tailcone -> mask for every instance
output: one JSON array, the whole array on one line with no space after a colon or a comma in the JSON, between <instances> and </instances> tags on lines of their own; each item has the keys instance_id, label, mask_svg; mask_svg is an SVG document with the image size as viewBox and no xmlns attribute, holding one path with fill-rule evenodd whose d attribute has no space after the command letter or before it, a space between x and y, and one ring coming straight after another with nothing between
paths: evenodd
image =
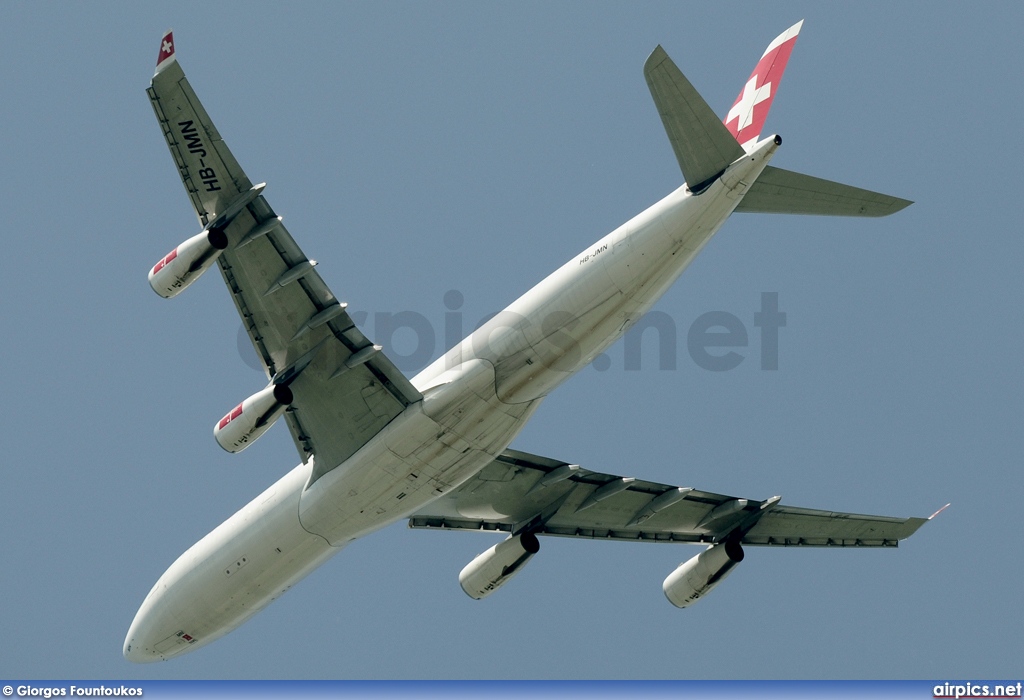
<instances>
[{"instance_id":1,"label":"tailcone","mask_svg":"<svg viewBox=\"0 0 1024 700\"><path fill-rule=\"evenodd\" d=\"M781 137L776 134L765 139L754 145L748 153L734 161L721 176L721 181L729 189L744 194L762 172L772 158L782 142Z\"/></svg>"}]
</instances>

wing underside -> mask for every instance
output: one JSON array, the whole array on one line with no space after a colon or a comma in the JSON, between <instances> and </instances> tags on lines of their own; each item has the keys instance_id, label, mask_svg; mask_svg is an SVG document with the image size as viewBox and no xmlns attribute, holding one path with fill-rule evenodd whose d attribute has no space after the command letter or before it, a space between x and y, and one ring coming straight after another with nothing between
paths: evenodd
<instances>
[{"instance_id":1,"label":"wing underside","mask_svg":"<svg viewBox=\"0 0 1024 700\"><path fill-rule=\"evenodd\" d=\"M224 143L174 57L170 33L163 46L171 47L162 58L148 93L173 158L201 225L209 229L224 221L228 245L218 259L219 268L247 332L270 380L288 380L295 398L284 416L303 462L316 455L312 481L350 456L411 403L423 398L391 361L358 330L343 304L335 297L262 194L263 185L254 186Z\"/></svg>"},{"instance_id":2,"label":"wing underside","mask_svg":"<svg viewBox=\"0 0 1024 700\"><path fill-rule=\"evenodd\" d=\"M476 477L409 518L409 527L541 534L555 536L653 542L714 543L737 537L742 544L756 546L893 547L916 531L927 518L898 518L832 512L779 505L777 498L759 501L593 472L574 465L508 449Z\"/></svg>"}]
</instances>

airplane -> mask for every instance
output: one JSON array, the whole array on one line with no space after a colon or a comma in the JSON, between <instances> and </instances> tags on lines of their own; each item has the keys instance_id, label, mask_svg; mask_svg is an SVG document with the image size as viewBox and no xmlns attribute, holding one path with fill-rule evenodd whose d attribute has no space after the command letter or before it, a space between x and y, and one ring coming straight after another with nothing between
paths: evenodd
<instances>
[{"instance_id":1,"label":"airplane","mask_svg":"<svg viewBox=\"0 0 1024 700\"><path fill-rule=\"evenodd\" d=\"M267 376L268 384L228 412L212 429L217 443L228 452L242 452L283 416L302 462L185 552L162 575L142 602L123 643L123 655L132 662L168 660L199 648L234 630L351 542L405 518L412 528L505 533L506 538L477 556L459 574L460 587L473 599L484 599L516 575L539 550L539 536L695 544L704 548L665 578L662 591L672 604L683 609L710 593L743 559L748 546L895 547L929 520L850 514L781 505L779 495L759 501L610 474L508 448L546 396L608 347L657 302L733 212L809 214L875 217L890 215L910 205L910 201L770 166L782 138L760 134L803 21L772 40L724 120L720 119L659 45L646 61L643 72L685 181L666 197L583 250L410 380L357 327L263 195L265 184L253 184L228 149L177 62L173 32L164 34L148 96L202 229L162 258L149 272L149 283L160 297L173 298L213 266L218 267Z\"/></svg>"}]
</instances>

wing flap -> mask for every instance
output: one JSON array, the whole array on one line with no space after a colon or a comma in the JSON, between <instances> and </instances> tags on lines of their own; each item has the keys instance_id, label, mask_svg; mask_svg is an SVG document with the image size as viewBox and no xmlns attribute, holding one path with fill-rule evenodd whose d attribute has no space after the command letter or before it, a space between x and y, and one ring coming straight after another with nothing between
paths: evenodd
<instances>
[{"instance_id":1,"label":"wing flap","mask_svg":"<svg viewBox=\"0 0 1024 700\"><path fill-rule=\"evenodd\" d=\"M713 522L709 527L698 527L715 508L738 499L705 491L682 489L686 494L658 512L647 513L646 509L655 500L680 489L676 487L579 469L564 478L544 486L540 484L546 476L570 464L514 450L507 450L467 483L410 517L410 527L514 531L528 528L538 534L607 539L687 542L710 542L756 510L757 504L746 504L726 519ZM610 487L616 492L604 499L599 494ZM625 488L618 490L616 484L627 481Z\"/></svg>"},{"instance_id":2,"label":"wing flap","mask_svg":"<svg viewBox=\"0 0 1024 700\"><path fill-rule=\"evenodd\" d=\"M288 377L295 399L286 412L286 421L303 462L315 453L313 481L346 459L409 405L423 397L383 353L376 352L285 227L262 194L253 198L224 229L229 245L217 260L223 278L269 379ZM174 57L170 33L162 44L160 65L147 92L184 185L201 225L206 226L252 185L219 134ZM358 363L352 358L361 353Z\"/></svg>"},{"instance_id":3,"label":"wing flap","mask_svg":"<svg viewBox=\"0 0 1024 700\"><path fill-rule=\"evenodd\" d=\"M742 543L748 545L781 546L848 546L871 547L897 546L898 541L909 537L926 522L927 518L898 518L841 513L818 510L778 506L765 514L743 539Z\"/></svg>"},{"instance_id":4,"label":"wing flap","mask_svg":"<svg viewBox=\"0 0 1024 700\"><path fill-rule=\"evenodd\" d=\"M744 545L815 546L893 546L915 532L927 519L872 516L797 508L776 505L778 499L753 500L594 472L579 468L565 470L570 464L514 450L507 450L469 482L413 515L408 522L411 528L519 532L529 530L536 534L581 538L655 542L712 543L740 533ZM595 496L608 489L618 492L595 502ZM566 474L555 482L543 485L551 477ZM627 481L620 491L615 484Z\"/></svg>"},{"instance_id":5,"label":"wing flap","mask_svg":"<svg viewBox=\"0 0 1024 700\"><path fill-rule=\"evenodd\" d=\"M383 353L378 352L365 362L349 369L345 364L358 352L373 347L371 342L359 329L314 268L282 287L275 286L285 273L309 261L282 224L245 246L230 246L219 259L222 274L255 348L262 358L268 378L282 374L312 353L313 357L292 384L295 400L287 415L287 422L304 461L311 454L318 455L311 483L346 459L421 395ZM261 196L248 216L239 216L226 231L231 242L239 240L260 223L275 216ZM334 308L338 313L321 325L310 328L312 320Z\"/></svg>"},{"instance_id":6,"label":"wing flap","mask_svg":"<svg viewBox=\"0 0 1024 700\"><path fill-rule=\"evenodd\" d=\"M227 147L190 85L177 61L172 61L163 65L147 90L159 123L180 175L200 222L204 226L236 195L251 188L252 184Z\"/></svg>"}]
</instances>

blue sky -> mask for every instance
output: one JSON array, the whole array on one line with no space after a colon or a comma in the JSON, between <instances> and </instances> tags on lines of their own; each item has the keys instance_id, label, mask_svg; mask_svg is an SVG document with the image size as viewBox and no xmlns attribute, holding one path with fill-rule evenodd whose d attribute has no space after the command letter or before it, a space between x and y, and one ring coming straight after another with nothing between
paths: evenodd
<instances>
[{"instance_id":1,"label":"blue sky","mask_svg":"<svg viewBox=\"0 0 1024 700\"><path fill-rule=\"evenodd\" d=\"M0 6L0 180L5 222L0 274L5 371L0 480L0 676L50 678L938 678L1021 676L1020 630L1022 447L1021 165L1015 129L1023 108L1020 4L611 3L544 4L6 3ZM695 548L544 539L541 552L519 577L483 603L466 598L455 578L464 564L495 541L488 535L412 531L398 525L357 542L233 634L181 660L139 668L121 658L123 636L145 593L175 557L297 463L287 430L277 427L243 455L227 455L211 439L212 423L264 382L237 351L238 317L215 274L168 303L149 290L145 273L164 253L199 230L144 93L164 29L174 27L179 60L234 154L266 195L337 295L368 314L367 335L378 312L414 311L444 329L446 291L462 292L464 327L499 309L598 238L678 186L680 174L643 79L642 62L659 42L715 109L724 115L769 40L802 17L806 21L766 128L785 137L773 164L916 200L906 211L881 221L735 215L659 304L679 332L676 370L659 370L654 342L646 343L640 371L625 370L622 345L611 348L607 370L586 369L549 398L513 446L603 471L800 506L923 517L950 500L952 507L895 551L750 550L742 566L708 598L685 612L674 609L659 590L662 579ZM686 355L686 329L709 310L731 312L751 331L743 363L727 373L703 370ZM779 370L761 371L753 319L763 292L775 292L788 323L779 333ZM410 353L412 339L398 332L391 354Z\"/></svg>"}]
</instances>

